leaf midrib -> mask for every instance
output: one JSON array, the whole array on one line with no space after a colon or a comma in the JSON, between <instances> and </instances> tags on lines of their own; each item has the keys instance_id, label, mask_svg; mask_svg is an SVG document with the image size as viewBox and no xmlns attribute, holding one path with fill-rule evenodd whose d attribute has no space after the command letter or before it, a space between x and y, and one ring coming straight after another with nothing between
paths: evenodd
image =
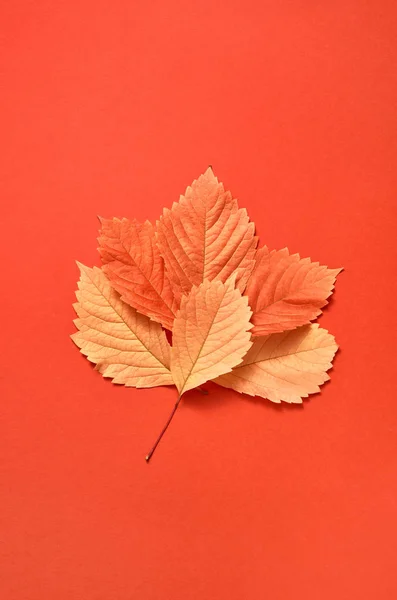
<instances>
[{"instance_id":1,"label":"leaf midrib","mask_svg":"<svg viewBox=\"0 0 397 600\"><path fill-rule=\"evenodd\" d=\"M148 283L160 299L162 303L166 306L175 318L175 313L172 308L168 304L163 297L157 290L154 286L151 281L144 272L133 257L130 252L125 245L123 240L120 239L120 243L122 247L130 258L135 266L143 276ZM116 258L113 262L119 263L128 266L128 264ZM124 277L122 278L128 282L128 280ZM166 276L165 271L164 273L164 279ZM109 264L111 263L106 263Z\"/></svg>"},{"instance_id":2,"label":"leaf midrib","mask_svg":"<svg viewBox=\"0 0 397 600\"><path fill-rule=\"evenodd\" d=\"M193 371L193 370L199 359L202 351L207 340L210 332L220 308L224 295L223 295L216 310L209 326L208 329L207 333L202 343L198 353L195 361L192 365L189 371L187 376L186 376L184 384L180 392L180 398L184 392L187 383Z\"/></svg>"},{"instance_id":3,"label":"leaf midrib","mask_svg":"<svg viewBox=\"0 0 397 600\"><path fill-rule=\"evenodd\" d=\"M274 360L286 357L293 356L297 354L307 352L319 350L321 348L329 348L333 346L335 344L330 343L329 345L318 347L320 348L312 348L300 350L297 350L291 353L287 354L282 354L275 356L271 356L267 358L259 360L253 360L253 361L238 365L234 368L236 370L250 365L268 361L269 360Z\"/></svg>"},{"instance_id":4,"label":"leaf midrib","mask_svg":"<svg viewBox=\"0 0 397 600\"><path fill-rule=\"evenodd\" d=\"M90 277L91 282L108 304L115 312L121 319L125 325L133 334L136 338L147 351L160 363L168 370L170 371L169 367L157 356L151 351L137 334L128 324L123 317L119 312L110 302L103 293L91 276ZM123 301L120 299L121 303Z\"/></svg>"}]
</instances>

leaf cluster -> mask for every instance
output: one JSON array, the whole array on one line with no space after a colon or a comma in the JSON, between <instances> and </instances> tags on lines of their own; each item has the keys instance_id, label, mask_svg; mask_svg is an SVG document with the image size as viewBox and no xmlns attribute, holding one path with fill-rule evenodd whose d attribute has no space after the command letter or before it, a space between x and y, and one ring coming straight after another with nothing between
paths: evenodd
<instances>
[{"instance_id":1,"label":"leaf cluster","mask_svg":"<svg viewBox=\"0 0 397 600\"><path fill-rule=\"evenodd\" d=\"M90 268L79 264L80 276L75 307L77 332L71 338L96 369L115 383L136 387L149 387L175 384L178 391L178 405L182 394L209 381L245 394L262 397L274 402L299 403L326 381L337 346L332 335L312 322L320 313L332 291L339 269L329 269L285 249L271 251L265 246L257 249L258 239L246 211L208 168L169 209L165 208L156 224L121 218L101 219L99 246L102 268Z\"/></svg>"}]
</instances>

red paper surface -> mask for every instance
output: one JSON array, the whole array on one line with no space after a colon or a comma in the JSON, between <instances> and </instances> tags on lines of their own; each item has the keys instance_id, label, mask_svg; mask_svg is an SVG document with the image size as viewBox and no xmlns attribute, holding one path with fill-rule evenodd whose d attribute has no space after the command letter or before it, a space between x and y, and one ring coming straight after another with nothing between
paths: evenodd
<instances>
[{"instance_id":1,"label":"red paper surface","mask_svg":"<svg viewBox=\"0 0 397 600\"><path fill-rule=\"evenodd\" d=\"M0 596L6 600L255 600L259 598L321 600L389 600L397 596L397 475L397 404L395 390L396 268L396 4L385 0L296 1L166 2L15 1L2 4L1 185L2 190L1 255L1 527ZM78 273L74 260L100 265L96 249L97 215L156 219L209 164L248 211L262 240L271 248L287 247L333 268L344 266L334 296L319 323L334 333L340 346L329 383L301 407L276 407L269 402L249 399L211 384L208 397L189 391L150 466L143 459L171 410L176 392L172 389L136 390L113 386L96 373L71 342L74 294Z\"/></svg>"}]
</instances>

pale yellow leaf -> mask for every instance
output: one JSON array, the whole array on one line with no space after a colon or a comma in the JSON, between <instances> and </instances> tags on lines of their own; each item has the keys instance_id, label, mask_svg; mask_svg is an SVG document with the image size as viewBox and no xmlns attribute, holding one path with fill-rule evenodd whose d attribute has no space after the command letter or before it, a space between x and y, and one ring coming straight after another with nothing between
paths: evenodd
<instances>
[{"instance_id":1,"label":"pale yellow leaf","mask_svg":"<svg viewBox=\"0 0 397 600\"><path fill-rule=\"evenodd\" d=\"M111 286L103 271L96 267L92 269L78 263L81 275L76 294L78 302L73 305L79 318L74 321L79 331L71 336L73 340L90 362L94 363L103 376L112 378L113 382L135 387L149 387L173 384L170 368L170 348L164 332L159 324L140 314L121 300L119 295Z\"/></svg>"},{"instance_id":2,"label":"pale yellow leaf","mask_svg":"<svg viewBox=\"0 0 397 600\"><path fill-rule=\"evenodd\" d=\"M214 380L218 384L252 396L260 396L275 402L301 403L303 397L320 391L319 386L329 379L327 372L331 367L333 358L337 350L337 345L333 336L316 324L301 327L295 330L254 338L254 343L241 364L234 368L232 372Z\"/></svg>"},{"instance_id":3,"label":"pale yellow leaf","mask_svg":"<svg viewBox=\"0 0 397 600\"><path fill-rule=\"evenodd\" d=\"M205 281L198 287L193 287L189 295L182 298L181 307L174 321L173 336L173 344L171 352L171 372L180 395L190 389L231 370L235 365L239 364L251 345L249 329L253 326L249 323L251 313L247 300L235 287L235 277L224 283L217 281Z\"/></svg>"}]
</instances>

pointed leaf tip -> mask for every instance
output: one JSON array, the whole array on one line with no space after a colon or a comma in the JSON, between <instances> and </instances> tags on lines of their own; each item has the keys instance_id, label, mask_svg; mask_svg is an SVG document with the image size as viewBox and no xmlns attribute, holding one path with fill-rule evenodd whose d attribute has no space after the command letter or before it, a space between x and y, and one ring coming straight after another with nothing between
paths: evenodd
<instances>
[{"instance_id":1,"label":"pointed leaf tip","mask_svg":"<svg viewBox=\"0 0 397 600\"><path fill-rule=\"evenodd\" d=\"M159 385L173 385L170 369L170 348L161 326L122 302L118 294L114 291L102 270L98 268L91 269L82 265L77 301L74 306L78 319L74 320L78 331L72 336L73 340L90 362L95 364L104 377L109 377L116 383L136 387L151 387Z\"/></svg>"},{"instance_id":2,"label":"pointed leaf tip","mask_svg":"<svg viewBox=\"0 0 397 600\"><path fill-rule=\"evenodd\" d=\"M99 239L99 251L103 264L103 269L115 290L121 295L122 300L143 314L160 323L167 329L172 329L173 320L178 307L178 301L173 297L172 289L165 271L164 262L157 247L154 227L148 219L143 223L125 218L121 220L115 219L103 222Z\"/></svg>"},{"instance_id":3,"label":"pointed leaf tip","mask_svg":"<svg viewBox=\"0 0 397 600\"><path fill-rule=\"evenodd\" d=\"M257 251L255 259L255 265L247 285L245 293L249 299L249 303L253 311L253 335L260 336L290 330L308 323L321 314L321 310L327 303L327 298L331 295L338 271L330 269L306 258L301 259L299 254L290 254L287 248L277 251L270 251L264 246Z\"/></svg>"},{"instance_id":4,"label":"pointed leaf tip","mask_svg":"<svg viewBox=\"0 0 397 600\"><path fill-rule=\"evenodd\" d=\"M205 280L219 280L225 282L232 273L236 272L237 284L240 291L244 291L249 276L254 265L257 240L254 234L254 224L250 222L245 209L239 209L237 202L214 175L212 169L208 168L206 172L194 181L177 203L173 204L171 210L165 209L157 225L156 237L158 246L164 259L166 270L174 293L179 302L183 294L188 294L193 286L198 286Z\"/></svg>"},{"instance_id":5,"label":"pointed leaf tip","mask_svg":"<svg viewBox=\"0 0 397 600\"><path fill-rule=\"evenodd\" d=\"M250 330L252 326L249 321L251 314L247 301L233 285L231 281L224 283L217 281L210 282L206 280L198 287L194 286L188 296L183 297L181 307L174 322L173 337L173 345L171 351L171 372L180 395L189 390L196 387L217 376L229 371L240 362L252 344L250 340Z\"/></svg>"},{"instance_id":6,"label":"pointed leaf tip","mask_svg":"<svg viewBox=\"0 0 397 600\"><path fill-rule=\"evenodd\" d=\"M266 398L274 402L301 403L303 398L320 391L319 387L329 379L327 372L332 366L332 361L338 348L334 338L327 330L319 328L318 324L304 326L294 330L255 338L252 347L248 352L241 363L234 368L232 372L215 379L215 383L245 394Z\"/></svg>"}]
</instances>

